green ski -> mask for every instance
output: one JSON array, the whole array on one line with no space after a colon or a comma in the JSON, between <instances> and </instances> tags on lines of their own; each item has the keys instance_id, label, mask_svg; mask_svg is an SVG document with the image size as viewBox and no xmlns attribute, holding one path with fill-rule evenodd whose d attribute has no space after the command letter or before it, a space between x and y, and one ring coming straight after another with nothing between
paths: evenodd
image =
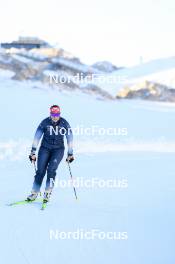
<instances>
[{"instance_id":1,"label":"green ski","mask_svg":"<svg viewBox=\"0 0 175 264\"><path fill-rule=\"evenodd\" d=\"M45 210L46 206L47 208L47 203L49 202L45 202L43 201L42 205L41 210Z\"/></svg>"},{"instance_id":2,"label":"green ski","mask_svg":"<svg viewBox=\"0 0 175 264\"><path fill-rule=\"evenodd\" d=\"M41 202L41 199L36 199L32 201L24 200L19 201L8 204L8 206L11 206L22 205L34 202L36 201Z\"/></svg>"}]
</instances>

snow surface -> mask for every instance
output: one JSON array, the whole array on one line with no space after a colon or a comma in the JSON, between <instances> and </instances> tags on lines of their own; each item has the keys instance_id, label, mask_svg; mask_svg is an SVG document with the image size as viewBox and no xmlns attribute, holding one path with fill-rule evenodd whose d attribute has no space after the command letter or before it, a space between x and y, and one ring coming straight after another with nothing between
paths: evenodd
<instances>
[{"instance_id":1,"label":"snow surface","mask_svg":"<svg viewBox=\"0 0 175 264\"><path fill-rule=\"evenodd\" d=\"M175 149L175 124L174 120L175 104L169 104L138 101L104 101L96 100L91 96L80 93L65 93L41 88L41 83L19 82L4 77L3 70L0 75L0 88L1 102L0 106L1 120L0 159L1 177L1 201L0 205L1 215L1 224L0 228L1 240L1 262L7 264L45 264L51 263L80 264L85 263L104 264L108 263L133 264L145 264L152 263L157 264L174 263L175 259L174 246L174 201L175 185L174 169L175 159L174 155ZM63 117L67 119L73 127L80 125L86 127L97 125L101 127L119 127L128 129L128 136L75 136L75 161L71 166L74 177L86 179L97 178L105 180L110 179L128 180L128 188L77 188L79 200L75 200L72 188L55 188L50 203L45 211L40 211L40 203L11 207L7 207L8 203L24 199L30 191L33 180L34 169L27 159L35 130L41 120L48 116L48 107L56 103L61 106ZM62 240L50 239L49 234L50 230L75 231L79 228L88 231L94 229L105 231L128 232L128 240ZM69 173L65 162L62 162L58 170L58 179L69 180Z\"/></svg>"}]
</instances>

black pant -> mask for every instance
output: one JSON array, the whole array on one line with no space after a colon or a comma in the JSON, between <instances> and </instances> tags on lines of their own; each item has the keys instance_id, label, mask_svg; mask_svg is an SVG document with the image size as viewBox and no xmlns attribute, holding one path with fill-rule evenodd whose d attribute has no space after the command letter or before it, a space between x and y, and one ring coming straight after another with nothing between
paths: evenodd
<instances>
[{"instance_id":1,"label":"black pant","mask_svg":"<svg viewBox=\"0 0 175 264\"><path fill-rule=\"evenodd\" d=\"M49 190L53 188L53 182L55 179L56 175L56 171L58 167L58 166L62 159L64 155L64 148L55 149L51 149L51 150L41 146L39 150L37 164L37 170L34 181L32 191L37 192L39 192L42 184L43 179L47 170L47 177L45 191Z\"/></svg>"}]
</instances>

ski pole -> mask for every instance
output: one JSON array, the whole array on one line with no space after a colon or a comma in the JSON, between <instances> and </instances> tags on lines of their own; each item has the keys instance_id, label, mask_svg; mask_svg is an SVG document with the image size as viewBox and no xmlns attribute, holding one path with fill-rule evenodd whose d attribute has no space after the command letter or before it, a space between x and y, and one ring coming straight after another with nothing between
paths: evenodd
<instances>
[{"instance_id":1,"label":"ski pole","mask_svg":"<svg viewBox=\"0 0 175 264\"><path fill-rule=\"evenodd\" d=\"M35 161L33 162L34 166L35 173L37 173L36 165ZM41 190L40 192L40 196L42 196Z\"/></svg>"},{"instance_id":2,"label":"ski pole","mask_svg":"<svg viewBox=\"0 0 175 264\"><path fill-rule=\"evenodd\" d=\"M36 169L36 165L34 160L33 165L34 163L35 174L37 170Z\"/></svg>"},{"instance_id":3,"label":"ski pole","mask_svg":"<svg viewBox=\"0 0 175 264\"><path fill-rule=\"evenodd\" d=\"M78 200L78 199L75 187L73 183L73 178L70 166L69 161L67 161L68 166L70 174L72 185L73 187L76 200Z\"/></svg>"}]
</instances>

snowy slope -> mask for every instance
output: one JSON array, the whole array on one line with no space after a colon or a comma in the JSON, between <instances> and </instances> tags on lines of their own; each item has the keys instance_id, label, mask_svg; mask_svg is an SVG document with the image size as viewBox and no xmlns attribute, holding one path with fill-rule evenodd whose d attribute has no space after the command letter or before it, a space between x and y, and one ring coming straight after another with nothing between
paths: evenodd
<instances>
[{"instance_id":1,"label":"snowy slope","mask_svg":"<svg viewBox=\"0 0 175 264\"><path fill-rule=\"evenodd\" d=\"M1 262L7 264L67 263L78 264L87 263L104 264L109 263L132 264L141 264L154 263L158 264L173 263L175 259L174 250L174 238L171 233L174 227L174 178L175 126L174 119L175 105L169 104L129 101L122 102L112 101L99 101L89 96L78 93L62 93L41 88L41 83L21 82L13 81L1 70L0 79L0 89L1 99L0 110L2 123L0 144L1 192L1 201L0 205L1 215ZM30 191L33 178L34 170L27 157L30 149L34 132L39 122L48 115L48 106L55 103L60 104L62 111L62 115L75 127L79 125L86 127L97 125L101 127L123 127L128 129L128 136L75 136L75 161L71 166L74 177L86 179L98 178L103 180L114 179L128 180L128 188L77 188L79 200L75 201L72 188L55 188L51 201L46 211L42 212L38 203L13 208L6 206L7 203L25 198ZM109 231L128 232L128 240L55 240L50 240L49 234L50 230L75 231L79 229L87 230L98 229L105 232ZM61 162L58 172L58 178L65 180L69 179L69 174L65 162Z\"/></svg>"},{"instance_id":2,"label":"snowy slope","mask_svg":"<svg viewBox=\"0 0 175 264\"><path fill-rule=\"evenodd\" d=\"M124 68L120 70L118 70L107 76L106 77L106 81L104 82L96 81L95 84L100 86L102 88L110 93L111 95L116 96L118 90L125 86L130 86L137 83L140 83L146 80L160 83L161 84L167 85L169 87L175 88L175 57L172 57L168 58L164 58L155 60L145 63L132 67L128 68ZM111 83L108 81L111 77Z\"/></svg>"}]
</instances>

